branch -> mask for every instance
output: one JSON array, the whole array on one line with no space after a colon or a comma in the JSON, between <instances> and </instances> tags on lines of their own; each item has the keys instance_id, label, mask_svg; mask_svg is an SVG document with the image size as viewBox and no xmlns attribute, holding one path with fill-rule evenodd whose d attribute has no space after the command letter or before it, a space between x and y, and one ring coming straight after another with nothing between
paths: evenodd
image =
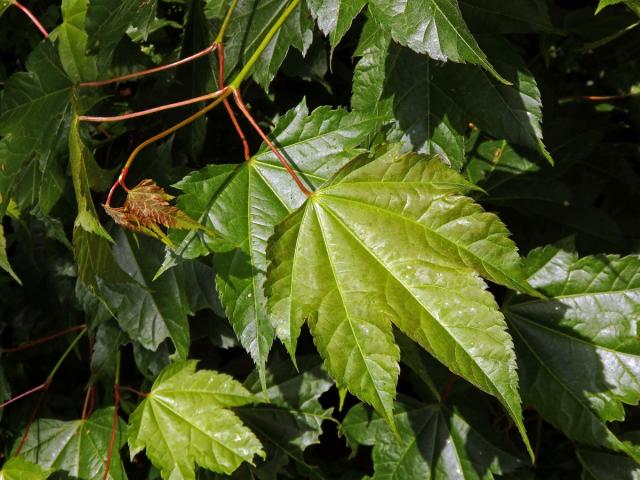
<instances>
[{"instance_id":1,"label":"branch","mask_svg":"<svg viewBox=\"0 0 640 480\"><path fill-rule=\"evenodd\" d=\"M0 349L0 353L12 353L22 351L44 343L46 343L59 337L86 328L86 325L78 325L42 338L21 344L14 347Z\"/></svg>"}]
</instances>

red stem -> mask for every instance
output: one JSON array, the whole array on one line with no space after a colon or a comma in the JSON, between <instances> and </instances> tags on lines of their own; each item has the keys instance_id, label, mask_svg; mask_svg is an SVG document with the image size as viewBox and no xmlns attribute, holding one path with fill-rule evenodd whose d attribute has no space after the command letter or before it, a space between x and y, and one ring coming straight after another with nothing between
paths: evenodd
<instances>
[{"instance_id":1,"label":"red stem","mask_svg":"<svg viewBox=\"0 0 640 480\"><path fill-rule=\"evenodd\" d=\"M140 397L144 397L148 396L148 392L142 392L135 389L131 387L127 386L122 386L121 388L126 391L128 391L133 393Z\"/></svg>"},{"instance_id":2,"label":"red stem","mask_svg":"<svg viewBox=\"0 0 640 480\"><path fill-rule=\"evenodd\" d=\"M137 72L105 80L87 82L83 82L79 84L82 87L98 87L110 84L133 79L176 67L192 61L208 54L216 48L216 44L212 44L212 45L190 56L172 63Z\"/></svg>"},{"instance_id":3,"label":"red stem","mask_svg":"<svg viewBox=\"0 0 640 480\"><path fill-rule=\"evenodd\" d=\"M42 392L39 397L37 402L31 414L24 432L19 445L15 452L15 456L18 456L25 444L31 427L39 410L43 400L46 392L52 382L48 379L43 385Z\"/></svg>"},{"instance_id":4,"label":"red stem","mask_svg":"<svg viewBox=\"0 0 640 480\"><path fill-rule=\"evenodd\" d=\"M43 383L39 385L8 400L0 405L0 409L3 409L13 403L19 400L35 393L42 390L46 390L49 386L51 382L48 380Z\"/></svg>"},{"instance_id":5,"label":"red stem","mask_svg":"<svg viewBox=\"0 0 640 480\"><path fill-rule=\"evenodd\" d=\"M105 117L97 116L80 116L77 118L81 121L96 122L114 122L126 120L159 112L166 110L180 107L212 99L222 94L224 90L218 90L218 91L189 99L144 110L116 116L109 116Z\"/></svg>"},{"instance_id":6,"label":"red stem","mask_svg":"<svg viewBox=\"0 0 640 480\"><path fill-rule=\"evenodd\" d=\"M4 349L0 349L0 353L11 353L20 351L25 350L38 345L48 342L66 334L81 330L87 326L83 324L81 325L75 326L48 336L18 345L19 346Z\"/></svg>"},{"instance_id":7,"label":"red stem","mask_svg":"<svg viewBox=\"0 0 640 480\"><path fill-rule=\"evenodd\" d=\"M441 395L441 402L443 403L447 401L449 397L452 392L453 386L457 377L453 375L450 375L448 379L447 383Z\"/></svg>"},{"instance_id":8,"label":"red stem","mask_svg":"<svg viewBox=\"0 0 640 480\"><path fill-rule=\"evenodd\" d=\"M43 35L46 39L49 36L48 32L39 21L35 15L26 7L21 4L18 1L14 0L13 3L16 7L23 11L32 22L39 30Z\"/></svg>"},{"instance_id":9,"label":"red stem","mask_svg":"<svg viewBox=\"0 0 640 480\"><path fill-rule=\"evenodd\" d=\"M111 432L111 436L109 444L108 454L105 466L105 470L103 475L102 480L107 480L109 475L110 467L112 459L117 429L118 414L120 399L120 386L117 382L114 386L114 412Z\"/></svg>"},{"instance_id":10,"label":"red stem","mask_svg":"<svg viewBox=\"0 0 640 480\"><path fill-rule=\"evenodd\" d=\"M250 149L246 137L238 121L228 100L225 98L223 102L233 125L242 142L245 160L247 161L251 158ZM219 69L219 88L224 88L224 48L222 43L220 43L217 50Z\"/></svg>"},{"instance_id":11,"label":"red stem","mask_svg":"<svg viewBox=\"0 0 640 480\"><path fill-rule=\"evenodd\" d=\"M233 93L234 99L238 107L252 126L272 151L279 161L290 175L303 193L308 197L312 195L312 193L304 184L282 154L277 149L261 128L257 123L248 110L242 99L238 90L234 90Z\"/></svg>"}]
</instances>

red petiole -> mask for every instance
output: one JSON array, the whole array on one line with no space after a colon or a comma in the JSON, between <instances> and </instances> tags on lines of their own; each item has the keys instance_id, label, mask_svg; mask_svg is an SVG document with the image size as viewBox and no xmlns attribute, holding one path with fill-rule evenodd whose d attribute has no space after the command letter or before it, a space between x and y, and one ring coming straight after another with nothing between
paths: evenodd
<instances>
[{"instance_id":1,"label":"red petiole","mask_svg":"<svg viewBox=\"0 0 640 480\"><path fill-rule=\"evenodd\" d=\"M45 38L49 36L48 32L39 21L35 15L26 7L16 0L13 0L11 3L16 7L20 9L32 22L35 25Z\"/></svg>"}]
</instances>

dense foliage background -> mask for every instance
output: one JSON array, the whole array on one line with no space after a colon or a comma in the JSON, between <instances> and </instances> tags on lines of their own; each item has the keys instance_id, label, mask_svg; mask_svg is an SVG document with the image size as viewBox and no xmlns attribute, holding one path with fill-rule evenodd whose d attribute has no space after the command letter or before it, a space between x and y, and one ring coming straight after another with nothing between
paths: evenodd
<instances>
[{"instance_id":1,"label":"dense foliage background","mask_svg":"<svg viewBox=\"0 0 640 480\"><path fill-rule=\"evenodd\" d=\"M82 122L82 115L120 115L205 94L218 89L216 53L156 74L94 88L79 83L119 76L185 58L213 44L231 2L224 0L102 0L24 1L50 34L46 40L13 0L0 0L0 298L0 402L37 387L35 392L0 409L0 479L73 478L180 478L568 479L627 480L640 478L640 220L640 83L640 4L635 0L304 0L298 4L257 60L251 58L265 36L294 0L239 0L223 38L227 84L251 64L239 91L254 116L316 196L308 200L234 105L253 155L248 162L227 111L221 106L143 150L128 175L129 187L149 178L176 197L177 206L206 228L155 233L160 239L118 227L100 205L134 147L203 107L205 102L119 122ZM122 206L126 193L119 188L112 202Z\"/></svg>"}]
</instances>

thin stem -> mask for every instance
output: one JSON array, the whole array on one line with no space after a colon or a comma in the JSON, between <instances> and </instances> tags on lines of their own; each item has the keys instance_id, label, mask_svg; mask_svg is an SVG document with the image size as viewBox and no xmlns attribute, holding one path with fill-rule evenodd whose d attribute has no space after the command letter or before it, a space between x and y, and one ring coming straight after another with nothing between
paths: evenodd
<instances>
[{"instance_id":1,"label":"thin stem","mask_svg":"<svg viewBox=\"0 0 640 480\"><path fill-rule=\"evenodd\" d=\"M148 392L144 392L140 391L128 386L121 386L122 390L128 391L140 397L144 397L148 396Z\"/></svg>"},{"instance_id":2,"label":"thin stem","mask_svg":"<svg viewBox=\"0 0 640 480\"><path fill-rule=\"evenodd\" d=\"M48 380L43 383L39 385L8 400L0 405L0 409L4 409L4 408L21 399L48 388L50 382Z\"/></svg>"},{"instance_id":3,"label":"thin stem","mask_svg":"<svg viewBox=\"0 0 640 480\"><path fill-rule=\"evenodd\" d=\"M148 139L136 147L129 157L122 170L117 180L111 188L106 201L106 205L110 206L111 197L115 189L118 184L128 191L128 189L124 183L130 167L137 156L141 151L149 145L169 135L196 120L218 105L233 91L228 87L223 90L223 94L211 103L192 115L169 128Z\"/></svg>"},{"instance_id":4,"label":"thin stem","mask_svg":"<svg viewBox=\"0 0 640 480\"><path fill-rule=\"evenodd\" d=\"M50 384L50 382L45 382L46 386L42 391L34 408L32 411L26 426L19 445L15 452L15 456L18 456L25 444L28 437L28 434L33 423L42 404L42 402Z\"/></svg>"},{"instance_id":5,"label":"thin stem","mask_svg":"<svg viewBox=\"0 0 640 480\"><path fill-rule=\"evenodd\" d=\"M144 110L116 116L101 117L99 116L78 116L79 121L98 122L114 122L126 120L151 114L166 110L177 108L208 100L213 99L219 96L223 93L223 89L218 91L189 99Z\"/></svg>"},{"instance_id":6,"label":"thin stem","mask_svg":"<svg viewBox=\"0 0 640 480\"><path fill-rule=\"evenodd\" d=\"M292 0L268 32L250 58L238 74L230 84L233 88L238 88L251 69L265 49L267 48L272 39L296 7L301 0Z\"/></svg>"},{"instance_id":7,"label":"thin stem","mask_svg":"<svg viewBox=\"0 0 640 480\"><path fill-rule=\"evenodd\" d=\"M65 351L54 366L47 378L47 382L51 383L55 375L67 357L73 350L77 344L87 331L86 325L81 331L75 338Z\"/></svg>"},{"instance_id":8,"label":"thin stem","mask_svg":"<svg viewBox=\"0 0 640 480\"><path fill-rule=\"evenodd\" d=\"M26 15L38 29L46 39L49 35L48 32L39 21L35 15L26 7L22 5L19 1L15 0L11 3L25 13Z\"/></svg>"},{"instance_id":9,"label":"thin stem","mask_svg":"<svg viewBox=\"0 0 640 480\"><path fill-rule=\"evenodd\" d=\"M112 424L111 435L105 469L102 480L107 480L109 474L113 453L117 429L118 414L120 399L120 387L119 383L120 377L120 366L121 358L119 350L116 357L116 366L114 388L114 411Z\"/></svg>"},{"instance_id":10,"label":"thin stem","mask_svg":"<svg viewBox=\"0 0 640 480\"><path fill-rule=\"evenodd\" d=\"M241 97L238 91L234 89L233 93L236 104L252 126L272 151L282 165L293 179L302 192L307 196L311 196L312 192L308 189L296 173L282 154L278 150L254 119L248 110Z\"/></svg>"},{"instance_id":11,"label":"thin stem","mask_svg":"<svg viewBox=\"0 0 640 480\"><path fill-rule=\"evenodd\" d=\"M216 44L222 44L224 35L230 23L232 15L236 7L238 0L233 0L226 14L220 29L216 38L214 42Z\"/></svg>"},{"instance_id":12,"label":"thin stem","mask_svg":"<svg viewBox=\"0 0 640 480\"><path fill-rule=\"evenodd\" d=\"M79 83L80 87L98 87L123 81L135 79L144 76L180 66L207 55L216 48L215 43L206 48L190 56L174 62L145 70L104 80Z\"/></svg>"},{"instance_id":13,"label":"thin stem","mask_svg":"<svg viewBox=\"0 0 640 480\"><path fill-rule=\"evenodd\" d=\"M86 328L86 325L78 325L42 338L21 344L14 347L0 349L0 353L12 353L22 351L33 347L39 345L43 344L72 332L74 332Z\"/></svg>"},{"instance_id":14,"label":"thin stem","mask_svg":"<svg viewBox=\"0 0 640 480\"><path fill-rule=\"evenodd\" d=\"M249 146L244 133L228 100L225 98L223 102L233 125L242 142L245 160L249 160L251 156ZM219 87L224 88L224 48L222 43L220 43L217 51L219 67Z\"/></svg>"}]
</instances>

